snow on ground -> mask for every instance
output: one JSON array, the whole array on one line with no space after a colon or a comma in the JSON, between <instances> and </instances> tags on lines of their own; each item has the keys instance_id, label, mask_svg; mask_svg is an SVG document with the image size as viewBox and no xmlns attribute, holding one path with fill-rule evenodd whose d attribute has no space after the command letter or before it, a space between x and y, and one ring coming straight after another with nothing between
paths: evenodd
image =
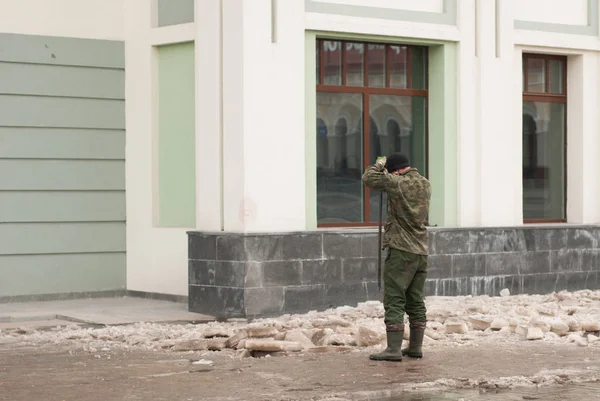
<instances>
[{"instance_id":1,"label":"snow on ground","mask_svg":"<svg viewBox=\"0 0 600 401\"><path fill-rule=\"evenodd\" d=\"M214 322L198 325L155 324L142 322L130 325L99 328L83 328L77 325L60 326L47 330L34 330L26 328L0 331L0 344L16 342L32 345L66 345L91 352L119 350L145 350L173 352L202 351L229 352L233 355L263 356L271 352L332 352L338 350L360 350L383 347L385 343L385 327L383 321L383 305L375 300L353 306L345 306L320 312L261 319L249 322L243 319L232 319L224 323ZM559 292L546 295L524 295L510 296L505 289L500 297L477 296L455 297L430 297L426 299L428 323L425 341L426 347L443 347L477 346L488 341L516 344L525 341L541 341L551 344L567 344L584 347L600 347L600 291ZM409 330L408 323L404 335L408 340Z\"/></svg>"}]
</instances>

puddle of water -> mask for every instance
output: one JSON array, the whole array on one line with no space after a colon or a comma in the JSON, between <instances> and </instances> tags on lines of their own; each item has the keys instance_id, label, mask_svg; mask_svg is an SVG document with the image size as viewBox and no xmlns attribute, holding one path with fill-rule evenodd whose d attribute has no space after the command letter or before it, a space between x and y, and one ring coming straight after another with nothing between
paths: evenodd
<instances>
[{"instance_id":1,"label":"puddle of water","mask_svg":"<svg viewBox=\"0 0 600 401\"><path fill-rule=\"evenodd\" d=\"M373 400L376 401L427 401L450 400L462 400L466 401L466 394L462 393L451 392L445 391L446 392L441 392L422 394L413 393L389 398Z\"/></svg>"},{"instance_id":2,"label":"puddle of water","mask_svg":"<svg viewBox=\"0 0 600 401\"><path fill-rule=\"evenodd\" d=\"M372 401L435 401L439 400L470 401L495 400L512 401L520 400L561 401L600 400L600 383L595 382L582 384L546 387L535 389L530 389L526 388L507 390L460 390L431 393L408 393L404 395L387 398L382 398Z\"/></svg>"}]
</instances>

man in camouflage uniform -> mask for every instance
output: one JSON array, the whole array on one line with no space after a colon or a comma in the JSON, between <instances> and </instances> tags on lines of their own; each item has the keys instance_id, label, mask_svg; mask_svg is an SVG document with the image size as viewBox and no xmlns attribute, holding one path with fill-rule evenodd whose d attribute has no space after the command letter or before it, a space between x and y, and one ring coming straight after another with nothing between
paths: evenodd
<instances>
[{"instance_id":1,"label":"man in camouflage uniform","mask_svg":"<svg viewBox=\"0 0 600 401\"><path fill-rule=\"evenodd\" d=\"M427 276L428 256L428 233L426 227L428 219L431 192L429 181L410 165L408 158L400 153L394 153L389 158L379 157L374 165L368 167L361 178L365 186L387 193L388 202L388 221L385 225L385 232L382 246L388 250L384 268L384 301L387 348L381 353L370 355L370 359L375 360L402 361L402 355L414 358L422 358L422 345L426 322L426 309L424 301L424 284ZM408 348L401 349L404 331L404 312L408 314L410 326L410 338Z\"/></svg>"}]
</instances>

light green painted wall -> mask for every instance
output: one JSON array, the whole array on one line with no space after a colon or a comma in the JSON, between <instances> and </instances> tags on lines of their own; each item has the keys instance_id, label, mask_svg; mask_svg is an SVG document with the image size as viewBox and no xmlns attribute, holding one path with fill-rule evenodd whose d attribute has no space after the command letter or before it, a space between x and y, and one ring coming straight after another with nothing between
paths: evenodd
<instances>
[{"instance_id":1,"label":"light green painted wall","mask_svg":"<svg viewBox=\"0 0 600 401\"><path fill-rule=\"evenodd\" d=\"M121 160L69 160L43 159L39 160L21 159L0 159L0 188L13 191L48 190L53 191L125 191L125 179L124 174L125 162Z\"/></svg>"},{"instance_id":2,"label":"light green painted wall","mask_svg":"<svg viewBox=\"0 0 600 401\"><path fill-rule=\"evenodd\" d=\"M432 200L429 224L441 226L451 226L457 224L457 118L457 77L457 51L456 44L394 37L378 37L356 34L344 34L312 31L306 33L305 41L306 111L306 198L307 230L317 229L316 204L317 200L316 191L316 128L316 73L315 68L316 58L315 54L316 38L321 37L380 42L425 45L430 45L429 68L429 112L428 116L429 136L428 146L429 154L429 177L432 184Z\"/></svg>"},{"instance_id":3,"label":"light green painted wall","mask_svg":"<svg viewBox=\"0 0 600 401\"><path fill-rule=\"evenodd\" d=\"M125 135L123 130L97 129L81 129L14 127L0 127L0 158L57 159L121 160L125 160Z\"/></svg>"},{"instance_id":4,"label":"light green painted wall","mask_svg":"<svg viewBox=\"0 0 600 401\"><path fill-rule=\"evenodd\" d=\"M41 294L54 294L76 292L108 291L118 289L123 289L126 278L125 266L126 260L125 252L109 253L56 254L44 255L26 255L6 256L0 258L0 298L4 297Z\"/></svg>"},{"instance_id":5,"label":"light green painted wall","mask_svg":"<svg viewBox=\"0 0 600 401\"><path fill-rule=\"evenodd\" d=\"M455 44L444 44L430 47L429 74L429 177L432 187L432 197L430 213L430 224L441 226L452 226L457 224L457 106L457 81L456 74L457 50Z\"/></svg>"},{"instance_id":6,"label":"light green painted wall","mask_svg":"<svg viewBox=\"0 0 600 401\"><path fill-rule=\"evenodd\" d=\"M306 123L305 125L306 135L305 152L306 184L306 224L307 230L315 230L317 227L317 184L316 167L317 163L316 120L316 55L315 51L316 47L316 34L307 31L306 35L305 46L305 106Z\"/></svg>"},{"instance_id":7,"label":"light green painted wall","mask_svg":"<svg viewBox=\"0 0 600 401\"><path fill-rule=\"evenodd\" d=\"M0 220L4 223L26 223L42 222L46 223L61 222L80 222L84 221L105 222L120 222L125 221L125 191L102 191L98 192L82 191L44 191L34 190L32 191L8 191L0 196Z\"/></svg>"},{"instance_id":8,"label":"light green painted wall","mask_svg":"<svg viewBox=\"0 0 600 401\"><path fill-rule=\"evenodd\" d=\"M196 188L195 165L195 105L194 42L186 43L158 47L158 213L158 225L165 227L196 227Z\"/></svg>"},{"instance_id":9,"label":"light green painted wall","mask_svg":"<svg viewBox=\"0 0 600 401\"><path fill-rule=\"evenodd\" d=\"M0 244L0 255L17 255L48 254L125 252L125 228L123 222L53 222L49 224L45 222L28 223L20 222L18 223L3 223L0 227L0 238L4 239Z\"/></svg>"},{"instance_id":10,"label":"light green painted wall","mask_svg":"<svg viewBox=\"0 0 600 401\"><path fill-rule=\"evenodd\" d=\"M157 0L157 9L158 25L159 27L194 22L194 0Z\"/></svg>"},{"instance_id":11,"label":"light green painted wall","mask_svg":"<svg viewBox=\"0 0 600 401\"><path fill-rule=\"evenodd\" d=\"M125 125L125 115L124 100L118 100L65 97L38 97L26 95L0 94L0 107L3 126L22 127L75 128L110 129L123 130Z\"/></svg>"},{"instance_id":12,"label":"light green painted wall","mask_svg":"<svg viewBox=\"0 0 600 401\"><path fill-rule=\"evenodd\" d=\"M0 34L0 189L0 283L0 297L115 290L126 288L125 241L125 158L124 46L122 42L8 34Z\"/></svg>"},{"instance_id":13,"label":"light green painted wall","mask_svg":"<svg viewBox=\"0 0 600 401\"><path fill-rule=\"evenodd\" d=\"M29 64L50 65L73 67L108 68L121 70L122 75L125 64L124 41L97 40L73 38L0 33L0 61ZM86 85L96 85L92 82L87 82ZM37 79L31 75L29 79Z\"/></svg>"}]
</instances>

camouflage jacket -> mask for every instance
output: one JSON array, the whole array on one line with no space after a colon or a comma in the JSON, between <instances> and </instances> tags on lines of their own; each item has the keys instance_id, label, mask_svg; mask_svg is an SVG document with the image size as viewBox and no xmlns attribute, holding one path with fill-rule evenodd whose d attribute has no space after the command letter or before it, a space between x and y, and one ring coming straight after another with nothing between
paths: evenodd
<instances>
[{"instance_id":1,"label":"camouflage jacket","mask_svg":"<svg viewBox=\"0 0 600 401\"><path fill-rule=\"evenodd\" d=\"M400 250L422 255L428 255L428 233L426 228L429 212L431 193L430 182L413 167L402 174L389 174L386 169L377 165L371 165L365 171L362 177L363 182L367 187L386 192L388 200L387 210L388 215L383 242L384 247L388 246Z\"/></svg>"}]
</instances>

